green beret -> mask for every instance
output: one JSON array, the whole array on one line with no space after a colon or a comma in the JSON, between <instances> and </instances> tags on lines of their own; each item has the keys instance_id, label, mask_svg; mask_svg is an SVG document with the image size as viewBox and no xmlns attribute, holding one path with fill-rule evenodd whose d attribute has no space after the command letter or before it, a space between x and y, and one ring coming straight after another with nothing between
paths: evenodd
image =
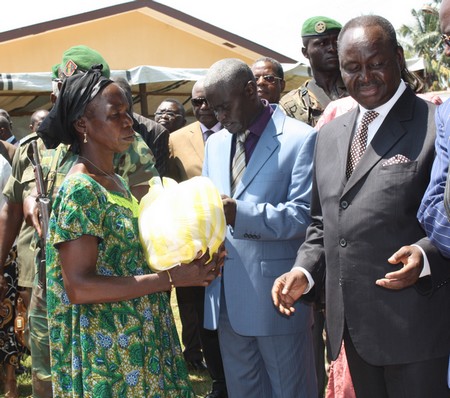
<instances>
[{"instance_id":1,"label":"green beret","mask_svg":"<svg viewBox=\"0 0 450 398\"><path fill-rule=\"evenodd\" d=\"M52 79L57 79L59 76L59 68L60 64L59 63L52 66Z\"/></svg>"},{"instance_id":2,"label":"green beret","mask_svg":"<svg viewBox=\"0 0 450 398\"><path fill-rule=\"evenodd\" d=\"M330 18L322 16L316 16L308 19L303 23L301 34L302 37L314 36L318 36L326 34L333 30L342 30L342 25L338 22Z\"/></svg>"},{"instance_id":3,"label":"green beret","mask_svg":"<svg viewBox=\"0 0 450 398\"><path fill-rule=\"evenodd\" d=\"M94 65L103 64L102 75L108 79L110 76L110 67L100 53L84 45L78 45L70 48L64 52L60 66L62 74L67 77L73 75L77 70L85 72L90 69Z\"/></svg>"}]
</instances>

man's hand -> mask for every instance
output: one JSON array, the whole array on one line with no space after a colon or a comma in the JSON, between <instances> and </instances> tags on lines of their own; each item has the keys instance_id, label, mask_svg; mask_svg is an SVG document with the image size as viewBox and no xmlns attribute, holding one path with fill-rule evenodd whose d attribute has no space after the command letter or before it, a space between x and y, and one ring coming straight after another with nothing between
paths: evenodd
<instances>
[{"instance_id":1,"label":"man's hand","mask_svg":"<svg viewBox=\"0 0 450 398\"><path fill-rule=\"evenodd\" d=\"M388 289L399 290L414 285L418 280L423 267L423 256L421 250L415 246L403 246L388 259L389 263L394 264L403 263L403 268L394 272L387 273L384 278L377 280L375 284Z\"/></svg>"},{"instance_id":2,"label":"man's hand","mask_svg":"<svg viewBox=\"0 0 450 398\"><path fill-rule=\"evenodd\" d=\"M294 304L304 292L308 286L308 281L304 273L299 268L294 268L289 272L282 275L275 280L272 289L272 297L274 304L282 314L288 315L288 316L295 312Z\"/></svg>"},{"instance_id":3,"label":"man's hand","mask_svg":"<svg viewBox=\"0 0 450 398\"><path fill-rule=\"evenodd\" d=\"M24 218L27 224L33 226L36 230L40 238L42 233L39 217L39 206L36 200L36 197L31 194L23 200L23 212Z\"/></svg>"},{"instance_id":4,"label":"man's hand","mask_svg":"<svg viewBox=\"0 0 450 398\"><path fill-rule=\"evenodd\" d=\"M236 213L236 201L233 199L225 195L221 195L222 200L223 202L224 212L226 220L227 225L234 227L235 223Z\"/></svg>"}]
</instances>

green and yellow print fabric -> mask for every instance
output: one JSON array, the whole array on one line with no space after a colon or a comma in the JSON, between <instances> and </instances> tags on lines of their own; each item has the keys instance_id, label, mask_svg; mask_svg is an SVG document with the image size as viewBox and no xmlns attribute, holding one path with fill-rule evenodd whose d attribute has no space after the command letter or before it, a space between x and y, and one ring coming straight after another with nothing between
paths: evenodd
<instances>
[{"instance_id":1,"label":"green and yellow print fabric","mask_svg":"<svg viewBox=\"0 0 450 398\"><path fill-rule=\"evenodd\" d=\"M189 398L194 396L180 347L167 293L157 293L131 300L100 304L75 305L70 303L64 287L57 245L80 237L86 234L98 237L97 274L113 277L139 275L151 272L144 258L138 235L136 212L137 204L129 192L127 196L107 191L87 175L75 174L66 178L55 200L50 221L49 236L47 247L47 298L50 333L51 359L54 396L59 397L177 397Z\"/></svg>"}]
</instances>

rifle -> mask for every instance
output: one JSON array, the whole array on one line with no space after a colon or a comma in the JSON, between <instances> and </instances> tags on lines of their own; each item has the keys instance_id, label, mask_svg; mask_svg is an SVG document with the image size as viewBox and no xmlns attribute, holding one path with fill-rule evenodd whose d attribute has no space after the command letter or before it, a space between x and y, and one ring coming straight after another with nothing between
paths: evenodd
<instances>
[{"instance_id":1,"label":"rifle","mask_svg":"<svg viewBox=\"0 0 450 398\"><path fill-rule=\"evenodd\" d=\"M45 247L47 236L48 225L50 209L50 200L47 195L42 169L40 162L39 154L36 139L31 142L33 154L33 158L32 162L35 176L37 195L37 201L39 209L39 219L41 228L40 245L41 249L40 258L38 266L38 279L40 288L44 288L46 284L46 266Z\"/></svg>"}]
</instances>

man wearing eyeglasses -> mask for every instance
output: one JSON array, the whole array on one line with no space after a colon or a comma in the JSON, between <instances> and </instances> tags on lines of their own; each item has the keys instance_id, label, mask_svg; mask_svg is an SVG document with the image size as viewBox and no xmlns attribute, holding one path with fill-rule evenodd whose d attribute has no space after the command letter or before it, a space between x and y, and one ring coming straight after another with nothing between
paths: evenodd
<instances>
[{"instance_id":1,"label":"man wearing eyeglasses","mask_svg":"<svg viewBox=\"0 0 450 398\"><path fill-rule=\"evenodd\" d=\"M227 392L217 331L203 329L205 288L200 287L185 287L176 289L177 298L182 326L182 342L185 347L184 354L189 368L201 368L202 358L202 350L210 376L213 382L212 390L205 398L227 398ZM191 102L194 115L197 121L186 126L170 134L169 141L169 176L179 182L202 174L205 142L213 134L223 129L205 98L203 80L199 80L193 85Z\"/></svg>"},{"instance_id":2,"label":"man wearing eyeglasses","mask_svg":"<svg viewBox=\"0 0 450 398\"><path fill-rule=\"evenodd\" d=\"M333 100L347 96L348 94L340 74L339 64L337 50L337 37L342 27L340 23L330 18L322 16L318 16L307 19L304 23L301 32L303 44L302 53L309 61L313 77L299 88L291 91L282 97L280 101L280 105L284 110L287 115L298 119L314 127L327 105Z\"/></svg>"},{"instance_id":3,"label":"man wearing eyeglasses","mask_svg":"<svg viewBox=\"0 0 450 398\"><path fill-rule=\"evenodd\" d=\"M268 57L262 57L255 61L251 68L256 80L257 86L257 92L259 97L266 100L271 104L276 104L280 101L281 95L285 88L284 72L281 64L275 59Z\"/></svg>"},{"instance_id":4,"label":"man wearing eyeglasses","mask_svg":"<svg viewBox=\"0 0 450 398\"><path fill-rule=\"evenodd\" d=\"M163 126L171 133L185 126L186 122L185 115L185 110L182 103L175 99L164 99L158 107L155 113L155 121Z\"/></svg>"},{"instance_id":5,"label":"man wearing eyeglasses","mask_svg":"<svg viewBox=\"0 0 450 398\"><path fill-rule=\"evenodd\" d=\"M204 155L204 144L209 136L222 128L215 115L208 105L204 95L203 82L200 80L193 85L191 102L196 122L190 124L174 132L169 136L170 166L169 176L179 182L201 175Z\"/></svg>"}]
</instances>

